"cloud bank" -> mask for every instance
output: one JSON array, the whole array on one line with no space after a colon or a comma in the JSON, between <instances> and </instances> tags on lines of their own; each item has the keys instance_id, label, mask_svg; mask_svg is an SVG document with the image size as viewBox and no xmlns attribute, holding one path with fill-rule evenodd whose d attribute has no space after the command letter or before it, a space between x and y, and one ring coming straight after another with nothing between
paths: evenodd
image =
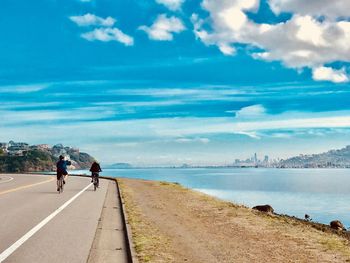
<instances>
[{"instance_id":1,"label":"cloud bank","mask_svg":"<svg viewBox=\"0 0 350 263\"><path fill-rule=\"evenodd\" d=\"M350 2L346 0L331 0L333 1L325 0L306 0L308 1L302 0L270 0L269 3L273 11L277 14L284 12L297 13L302 15L321 16L325 16L328 18L336 19L340 17L346 18L350 16L349 9L350 11Z\"/></svg>"},{"instance_id":2,"label":"cloud bank","mask_svg":"<svg viewBox=\"0 0 350 263\"><path fill-rule=\"evenodd\" d=\"M336 82L344 82L349 81L349 75L345 69L338 69L329 65L335 62L350 62L350 22L346 19L350 16L344 11L349 9L350 3L346 0L328 1L323 7L320 1L309 1L269 0L272 9L277 15L282 12L292 12L291 18L286 21L275 24L263 23L257 23L249 17L248 12L253 13L259 11L260 0L204 0L201 7L209 13L209 17L202 17L197 14L193 14L191 19L194 26L194 34L206 45L215 45L226 55L234 55L236 51L236 46L241 44L254 48L251 54L254 58L266 61L279 61L289 68L300 69L307 68L312 69L314 80L326 80Z\"/></svg>"}]
</instances>

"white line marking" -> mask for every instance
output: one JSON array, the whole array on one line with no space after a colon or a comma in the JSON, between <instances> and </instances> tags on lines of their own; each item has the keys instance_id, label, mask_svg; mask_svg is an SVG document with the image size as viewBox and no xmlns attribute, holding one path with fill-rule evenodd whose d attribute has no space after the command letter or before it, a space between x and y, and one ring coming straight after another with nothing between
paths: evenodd
<instances>
[{"instance_id":1,"label":"white line marking","mask_svg":"<svg viewBox=\"0 0 350 263\"><path fill-rule=\"evenodd\" d=\"M85 191L93 184L91 183L83 189L74 196L60 207L43 220L37 225L34 227L28 232L8 248L0 254L0 262L4 261L4 260L12 254L17 249L30 238L44 226L58 214L70 204L79 196Z\"/></svg>"},{"instance_id":2,"label":"white line marking","mask_svg":"<svg viewBox=\"0 0 350 263\"><path fill-rule=\"evenodd\" d=\"M2 178L4 178L4 177L0 178L0 184L9 182L13 180L14 178L13 177L5 176L5 179L6 178L10 178L6 181L2 181Z\"/></svg>"}]
</instances>

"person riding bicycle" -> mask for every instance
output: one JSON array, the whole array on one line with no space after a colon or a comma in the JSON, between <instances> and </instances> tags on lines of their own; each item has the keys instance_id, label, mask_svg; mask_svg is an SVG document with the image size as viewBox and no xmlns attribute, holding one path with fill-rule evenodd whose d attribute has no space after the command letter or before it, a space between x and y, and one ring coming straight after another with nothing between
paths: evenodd
<instances>
[{"instance_id":1,"label":"person riding bicycle","mask_svg":"<svg viewBox=\"0 0 350 263\"><path fill-rule=\"evenodd\" d=\"M71 162L67 160L64 160L64 156L62 155L60 155L59 158L59 160L56 165L57 169L57 191L59 191L59 181L62 176L64 176L68 175L67 168L67 166L71 165ZM63 177L63 182L65 185L65 181Z\"/></svg>"},{"instance_id":2,"label":"person riding bicycle","mask_svg":"<svg viewBox=\"0 0 350 263\"><path fill-rule=\"evenodd\" d=\"M90 171L92 173L91 176L91 181L92 183L95 176L97 180L97 184L98 184L99 178L99 172L102 172L101 168L98 162L96 161L94 161L91 166Z\"/></svg>"}]
</instances>

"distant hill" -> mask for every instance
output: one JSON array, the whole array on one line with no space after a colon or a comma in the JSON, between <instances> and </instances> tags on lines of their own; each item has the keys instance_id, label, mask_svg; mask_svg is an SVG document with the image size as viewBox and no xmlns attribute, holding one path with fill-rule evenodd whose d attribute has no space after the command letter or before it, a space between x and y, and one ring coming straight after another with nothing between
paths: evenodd
<instances>
[{"instance_id":1,"label":"distant hill","mask_svg":"<svg viewBox=\"0 0 350 263\"><path fill-rule=\"evenodd\" d=\"M327 152L319 154L306 155L302 155L286 159L287 160L281 160L278 167L285 168L350 168L350 146L345 146L347 147L337 150L331 150Z\"/></svg>"},{"instance_id":2,"label":"distant hill","mask_svg":"<svg viewBox=\"0 0 350 263\"><path fill-rule=\"evenodd\" d=\"M19 156L6 155L3 150L0 154L0 172L31 172L54 171L56 168L56 163L60 154L67 156L71 160L72 164L69 168L72 169L85 169L89 168L94 159L93 157L86 153L81 152L77 149L72 148L68 147L64 147L61 145L57 145L51 148L39 149L35 147L28 148L24 153Z\"/></svg>"},{"instance_id":3,"label":"distant hill","mask_svg":"<svg viewBox=\"0 0 350 263\"><path fill-rule=\"evenodd\" d=\"M128 163L114 163L116 164L108 165L107 168L112 169L128 169L132 168L132 165Z\"/></svg>"}]
</instances>

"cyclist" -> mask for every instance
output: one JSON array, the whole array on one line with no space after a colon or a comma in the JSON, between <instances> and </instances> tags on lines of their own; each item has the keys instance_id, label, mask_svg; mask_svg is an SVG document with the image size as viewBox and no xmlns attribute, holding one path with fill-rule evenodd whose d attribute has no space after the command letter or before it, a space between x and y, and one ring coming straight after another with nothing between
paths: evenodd
<instances>
[{"instance_id":1,"label":"cyclist","mask_svg":"<svg viewBox=\"0 0 350 263\"><path fill-rule=\"evenodd\" d=\"M68 174L67 170L67 166L71 165L71 162L67 160L64 160L64 156L62 155L60 155L59 158L59 160L56 165L57 169L57 191L59 191L59 181L62 176L67 176ZM65 180L63 180L64 185L65 184Z\"/></svg>"},{"instance_id":2,"label":"cyclist","mask_svg":"<svg viewBox=\"0 0 350 263\"><path fill-rule=\"evenodd\" d=\"M102 172L101 168L98 162L96 161L94 161L91 166L90 171L92 173L91 176L91 181L92 183L95 176L97 179L97 185L99 185L99 172Z\"/></svg>"}]
</instances>

